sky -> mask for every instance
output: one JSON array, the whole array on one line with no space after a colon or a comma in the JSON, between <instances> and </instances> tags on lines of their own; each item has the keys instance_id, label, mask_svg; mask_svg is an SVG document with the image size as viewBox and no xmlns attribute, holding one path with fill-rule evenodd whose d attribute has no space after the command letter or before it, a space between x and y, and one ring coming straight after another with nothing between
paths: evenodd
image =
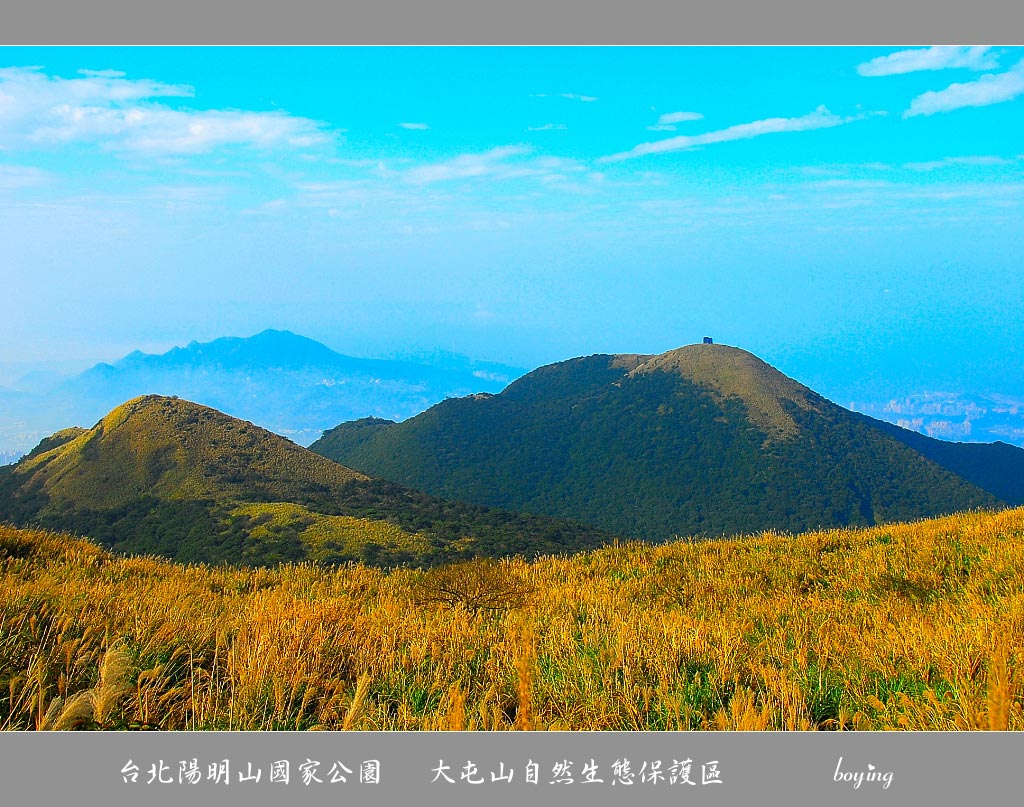
<instances>
[{"instance_id":1,"label":"sky","mask_svg":"<svg viewBox=\"0 0 1024 807\"><path fill-rule=\"evenodd\" d=\"M808 385L836 398L864 391L941 388L1024 394L1020 241L1024 223L1024 48L0 48L0 372L112 361L135 349L154 350L279 327L309 336L349 355L387 357L440 349L529 368L578 355L618 352L658 353L708 337L752 351Z\"/></svg>"}]
</instances>

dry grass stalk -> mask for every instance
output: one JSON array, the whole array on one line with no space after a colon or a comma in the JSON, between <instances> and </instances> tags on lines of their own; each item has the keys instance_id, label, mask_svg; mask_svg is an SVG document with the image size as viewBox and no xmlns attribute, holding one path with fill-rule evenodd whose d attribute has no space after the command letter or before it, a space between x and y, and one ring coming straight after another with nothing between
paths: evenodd
<instances>
[{"instance_id":1,"label":"dry grass stalk","mask_svg":"<svg viewBox=\"0 0 1024 807\"><path fill-rule=\"evenodd\" d=\"M993 654L988 679L987 708L987 728L992 731L1007 731L1009 727L1009 713L1012 700L1010 689L1010 679L1007 664L1007 656L1005 647L1001 645Z\"/></svg>"},{"instance_id":2,"label":"dry grass stalk","mask_svg":"<svg viewBox=\"0 0 1024 807\"><path fill-rule=\"evenodd\" d=\"M532 643L524 647L516 666L517 672L517 706L515 720L513 728L517 730L526 731L536 730L536 721L533 696L533 691L535 668L535 652Z\"/></svg>"},{"instance_id":3,"label":"dry grass stalk","mask_svg":"<svg viewBox=\"0 0 1024 807\"><path fill-rule=\"evenodd\" d=\"M365 673L359 677L351 703L346 713L341 730L349 731L353 730L362 716L371 680L369 673Z\"/></svg>"},{"instance_id":4,"label":"dry grass stalk","mask_svg":"<svg viewBox=\"0 0 1024 807\"><path fill-rule=\"evenodd\" d=\"M443 716L443 723L441 729L449 731L466 731L466 703L467 693L457 682L451 686L447 696L448 704L447 709Z\"/></svg>"}]
</instances>

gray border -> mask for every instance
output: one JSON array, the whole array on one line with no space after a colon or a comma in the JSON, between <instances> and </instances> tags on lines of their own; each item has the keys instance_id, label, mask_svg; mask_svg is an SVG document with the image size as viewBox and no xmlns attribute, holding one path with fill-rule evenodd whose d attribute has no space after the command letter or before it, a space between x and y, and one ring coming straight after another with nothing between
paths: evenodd
<instances>
[{"instance_id":1,"label":"gray border","mask_svg":"<svg viewBox=\"0 0 1024 807\"><path fill-rule=\"evenodd\" d=\"M985 795L1019 793L1019 761L1024 753L1024 734L878 733L719 733L541 732L447 733L376 732L189 733L9 734L0 737L0 777L5 804L63 804L81 799L108 805L239 805L377 805L437 803L447 807L514 806L590 807L595 804L638 805L786 803L796 805L926 804L960 806ZM366 785L358 780L362 762L380 760L380 783ZM270 767L276 760L289 760L289 784L270 782ZM669 780L674 763L691 759L690 785ZM179 780L180 761L197 760L198 783ZM210 780L209 766L227 758L228 785ZM570 763L571 783L553 782L553 766L563 760ZM315 759L318 782L302 783L298 766ZM329 771L336 760L346 767L345 782L330 782ZM632 776L617 778L613 765L628 759ZM526 765L537 762L537 784L525 782ZM658 761L661 778L653 782L641 773ZM597 782L584 782L584 766L593 760ZM703 781L712 761L716 764L721 782ZM239 782L239 774L260 771L260 782ZM505 766L512 781L491 781ZM450 784L436 772L443 761ZM484 781L473 784L462 780L462 773Z\"/></svg>"},{"instance_id":2,"label":"gray border","mask_svg":"<svg viewBox=\"0 0 1024 807\"><path fill-rule=\"evenodd\" d=\"M281 793L265 785L247 792L237 782L222 790L207 784L166 786L124 785L118 772L126 759L137 757L145 764L165 759L270 757L382 758L381 790L314 791L290 785L286 799L296 804L389 804L400 800L449 804L561 804L678 803L678 790L544 785L532 790L520 784L508 791L454 784L441 791L425 779L435 756L477 760L483 770L503 757L572 758L579 765L593 755L606 765L616 757L666 759L691 748L694 760L721 758L723 786L698 787L685 801L718 804L780 799L792 804L924 803L958 805L973 797L1018 793L1017 764L1024 750L1024 735L938 733L845 735L729 734L696 732L691 734L617 733L454 735L394 733L50 735L14 734L0 736L0 773L4 803L62 803L85 796L110 804L281 804ZM703 2L684 5L657 0L611 4L594 0L507 2L463 0L352 3L180 0L172 4L126 0L50 2L8 4L0 20L0 45L864 45L899 46L1004 42L1008 32L1024 31L1024 5L992 0L895 3L878 0L826 4L817 0ZM894 771L892 788L857 789L832 781L839 756L852 768Z\"/></svg>"},{"instance_id":3,"label":"gray border","mask_svg":"<svg viewBox=\"0 0 1024 807\"><path fill-rule=\"evenodd\" d=\"M846 0L702 0L686 2L667 0L516 0L332 0L176 0L172 3L149 0L45 0L27 1L7 3L0 18L0 45L692 45L852 45L999 44L1022 29L1024 5L1003 0L931 0Z\"/></svg>"}]
</instances>

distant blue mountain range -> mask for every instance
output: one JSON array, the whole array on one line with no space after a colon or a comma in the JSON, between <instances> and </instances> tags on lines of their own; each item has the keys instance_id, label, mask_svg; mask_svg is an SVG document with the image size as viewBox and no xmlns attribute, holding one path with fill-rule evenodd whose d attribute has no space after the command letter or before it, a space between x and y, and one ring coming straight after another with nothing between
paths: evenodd
<instances>
[{"instance_id":1,"label":"distant blue mountain range","mask_svg":"<svg viewBox=\"0 0 1024 807\"><path fill-rule=\"evenodd\" d=\"M144 394L176 395L253 422L305 446L342 421L371 416L403 421L444 399L482 392L497 393L526 370L445 353L431 356L418 361L357 358L337 353L321 343L288 331L268 330L247 338L226 337L205 343L194 342L157 355L135 351L113 364L100 363L76 376L50 385L26 384L24 390L0 391L0 452L24 452L55 430L73 425L90 426L123 401Z\"/></svg>"}]
</instances>

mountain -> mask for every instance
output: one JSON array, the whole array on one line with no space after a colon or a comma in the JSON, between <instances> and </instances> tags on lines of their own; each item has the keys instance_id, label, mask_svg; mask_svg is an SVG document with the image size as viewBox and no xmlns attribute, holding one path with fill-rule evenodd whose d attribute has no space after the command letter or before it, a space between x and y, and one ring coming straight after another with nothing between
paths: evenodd
<instances>
[{"instance_id":1,"label":"mountain","mask_svg":"<svg viewBox=\"0 0 1024 807\"><path fill-rule=\"evenodd\" d=\"M0 449L25 451L41 437L68 423L91 423L125 400L148 394L176 395L251 421L303 444L311 442L326 428L342 420L370 416L402 420L448 397L501 389L523 371L495 363L478 362L453 354L432 354L419 361L353 358L336 352L316 341L287 331L268 330L248 338L225 337L206 343L194 342L159 355L135 351L113 364L101 363L61 383L44 386L26 379L21 390L0 391Z\"/></svg>"},{"instance_id":2,"label":"mountain","mask_svg":"<svg viewBox=\"0 0 1024 807\"><path fill-rule=\"evenodd\" d=\"M289 561L405 563L431 564L455 558L565 552L602 545L611 539L599 530L556 519L535 517L443 501L349 469L257 426L194 403L175 398L151 395L133 399L111 411L91 429L69 428L45 440L17 464L0 469L0 521L82 533L117 551L160 554L177 560L261 564Z\"/></svg>"},{"instance_id":3,"label":"mountain","mask_svg":"<svg viewBox=\"0 0 1024 807\"><path fill-rule=\"evenodd\" d=\"M623 536L662 541L676 535L718 535L771 529L801 531L821 526L864 525L917 518L972 508L1001 506L1005 501L956 474L860 416L839 407L745 351L724 345L698 344L656 355L596 355L545 366L519 379L497 395L477 395L445 401L400 424L362 419L330 430L310 448L354 468L448 498L553 516L570 516Z\"/></svg>"}]
</instances>

